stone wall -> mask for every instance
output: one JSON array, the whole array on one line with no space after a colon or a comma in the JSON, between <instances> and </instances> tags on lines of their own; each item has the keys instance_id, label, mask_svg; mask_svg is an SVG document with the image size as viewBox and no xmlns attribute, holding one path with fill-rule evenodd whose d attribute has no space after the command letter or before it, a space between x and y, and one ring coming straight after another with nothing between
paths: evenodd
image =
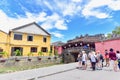
<instances>
[{"instance_id":1,"label":"stone wall","mask_svg":"<svg viewBox=\"0 0 120 80\"><path fill-rule=\"evenodd\" d=\"M6 59L2 58L0 58L0 67L12 67L16 66L20 67L21 65L21 67L28 66L39 65L51 63L56 63L57 64L61 62L61 60L58 56L56 60L54 57L51 57L51 59L48 59L48 56L44 56L40 57L42 59L38 60L38 57L28 57L30 58L26 57L22 57L18 56L20 57L15 58L17 57L11 57ZM30 60L27 59L32 59Z\"/></svg>"}]
</instances>

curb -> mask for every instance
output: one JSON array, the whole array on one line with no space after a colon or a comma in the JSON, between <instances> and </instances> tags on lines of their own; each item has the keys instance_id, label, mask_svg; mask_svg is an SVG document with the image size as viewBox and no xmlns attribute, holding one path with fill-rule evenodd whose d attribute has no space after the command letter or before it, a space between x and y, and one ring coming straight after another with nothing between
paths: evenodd
<instances>
[{"instance_id":1,"label":"curb","mask_svg":"<svg viewBox=\"0 0 120 80\"><path fill-rule=\"evenodd\" d=\"M57 74L70 71L73 70L77 69L75 68L71 68L73 69L68 69L66 70L53 73L42 76L40 76L28 79L26 80L34 80L45 77Z\"/></svg>"}]
</instances>

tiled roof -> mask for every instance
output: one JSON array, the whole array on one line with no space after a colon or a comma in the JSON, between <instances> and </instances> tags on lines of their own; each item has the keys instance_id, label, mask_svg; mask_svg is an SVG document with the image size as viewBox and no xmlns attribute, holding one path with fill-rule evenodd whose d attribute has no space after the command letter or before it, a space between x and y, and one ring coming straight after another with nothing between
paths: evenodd
<instances>
[{"instance_id":1,"label":"tiled roof","mask_svg":"<svg viewBox=\"0 0 120 80\"><path fill-rule=\"evenodd\" d=\"M65 44L66 43L60 42L62 41L58 41L53 43L52 44L52 45L57 46L61 46Z\"/></svg>"},{"instance_id":2,"label":"tiled roof","mask_svg":"<svg viewBox=\"0 0 120 80\"><path fill-rule=\"evenodd\" d=\"M120 37L114 37L106 39L104 39L96 42L107 41L116 40L120 40Z\"/></svg>"},{"instance_id":3,"label":"tiled roof","mask_svg":"<svg viewBox=\"0 0 120 80\"><path fill-rule=\"evenodd\" d=\"M90 37L92 36L88 36L86 37L82 37L68 41L68 43L79 42L95 42L100 41L100 37L92 37L94 36Z\"/></svg>"}]
</instances>

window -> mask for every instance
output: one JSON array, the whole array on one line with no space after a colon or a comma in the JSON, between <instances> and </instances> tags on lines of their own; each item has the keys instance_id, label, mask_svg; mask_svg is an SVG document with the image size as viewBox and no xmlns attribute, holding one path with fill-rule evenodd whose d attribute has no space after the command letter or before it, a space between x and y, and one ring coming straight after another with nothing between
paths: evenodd
<instances>
[{"instance_id":1,"label":"window","mask_svg":"<svg viewBox=\"0 0 120 80\"><path fill-rule=\"evenodd\" d=\"M47 39L45 35L43 38L43 42L47 42Z\"/></svg>"},{"instance_id":2,"label":"window","mask_svg":"<svg viewBox=\"0 0 120 80\"><path fill-rule=\"evenodd\" d=\"M14 36L14 40L22 40L22 34L16 34L15 32Z\"/></svg>"},{"instance_id":3,"label":"window","mask_svg":"<svg viewBox=\"0 0 120 80\"><path fill-rule=\"evenodd\" d=\"M42 47L41 50L43 52L47 52L47 50L48 52L47 47Z\"/></svg>"},{"instance_id":4,"label":"window","mask_svg":"<svg viewBox=\"0 0 120 80\"><path fill-rule=\"evenodd\" d=\"M31 52L37 52L37 47L31 47Z\"/></svg>"},{"instance_id":5,"label":"window","mask_svg":"<svg viewBox=\"0 0 120 80\"><path fill-rule=\"evenodd\" d=\"M33 41L33 36L32 35L28 35L27 37L27 41Z\"/></svg>"}]
</instances>

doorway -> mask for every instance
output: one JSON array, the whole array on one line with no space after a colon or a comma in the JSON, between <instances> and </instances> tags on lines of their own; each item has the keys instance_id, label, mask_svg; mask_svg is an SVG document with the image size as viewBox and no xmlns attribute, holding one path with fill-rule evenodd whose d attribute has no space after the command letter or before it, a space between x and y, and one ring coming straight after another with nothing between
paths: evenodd
<instances>
[{"instance_id":1,"label":"doorway","mask_svg":"<svg viewBox=\"0 0 120 80\"><path fill-rule=\"evenodd\" d=\"M13 53L17 50L18 50L22 53L20 54L23 55L23 48L21 47L12 47L11 50L11 56L15 56L15 53Z\"/></svg>"},{"instance_id":2,"label":"doorway","mask_svg":"<svg viewBox=\"0 0 120 80\"><path fill-rule=\"evenodd\" d=\"M74 58L76 63L78 60L77 59L79 52L71 52L71 54Z\"/></svg>"}]
</instances>

